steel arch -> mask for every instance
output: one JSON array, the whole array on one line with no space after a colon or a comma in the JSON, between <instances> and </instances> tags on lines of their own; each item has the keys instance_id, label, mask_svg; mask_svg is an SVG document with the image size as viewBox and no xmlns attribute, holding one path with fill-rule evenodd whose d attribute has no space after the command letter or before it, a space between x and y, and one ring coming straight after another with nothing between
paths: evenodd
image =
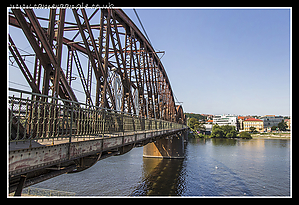
<instances>
[{"instance_id":1,"label":"steel arch","mask_svg":"<svg viewBox=\"0 0 299 205\"><path fill-rule=\"evenodd\" d=\"M76 68L85 96L86 104L94 105L114 110L119 109L124 112L176 122L185 123L182 107L176 108L173 92L166 72L157 54L151 45L130 18L120 9L105 8L99 9L76 9L53 8L44 10L48 12L46 16L39 16L34 9L12 9L9 13L9 25L21 29L35 54L35 62L32 71L28 68L10 34L9 47L10 51L31 88L33 92L74 101L79 101L72 85L74 72ZM66 65L62 65L62 59L66 59ZM92 90L92 83L96 85Z\"/></svg>"}]
</instances>

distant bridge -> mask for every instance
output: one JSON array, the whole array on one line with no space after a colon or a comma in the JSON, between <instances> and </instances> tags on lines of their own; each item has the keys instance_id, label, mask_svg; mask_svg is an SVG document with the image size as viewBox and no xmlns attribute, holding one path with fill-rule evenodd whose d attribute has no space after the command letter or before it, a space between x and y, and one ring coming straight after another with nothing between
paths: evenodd
<instances>
[{"instance_id":1,"label":"distant bridge","mask_svg":"<svg viewBox=\"0 0 299 205\"><path fill-rule=\"evenodd\" d=\"M9 192L15 191L15 195L20 195L23 188L62 174L82 171L90 167L99 160L114 155L124 154L136 146L144 146L144 157L184 158L183 143L188 129L182 107L175 104L174 97L168 77L160 60L153 48L136 26L121 9L45 9L39 16L37 11L30 9L12 9L9 13L9 25L21 29L33 51L32 55L22 54L22 50L13 41L13 33L9 34L10 65L15 62L32 90L27 91L11 88L9 90L8 108L9 132ZM82 91L74 88L72 82L79 77ZM29 64L24 57L30 57L34 59L34 64ZM67 61L66 65L62 65L63 60ZM81 103L82 95L85 102Z\"/></svg>"}]
</instances>

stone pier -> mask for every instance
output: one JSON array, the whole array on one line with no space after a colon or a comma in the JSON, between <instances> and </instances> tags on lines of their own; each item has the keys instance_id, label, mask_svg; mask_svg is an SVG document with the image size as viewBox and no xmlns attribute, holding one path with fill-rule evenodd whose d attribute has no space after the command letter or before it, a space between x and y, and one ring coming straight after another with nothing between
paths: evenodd
<instances>
[{"instance_id":1,"label":"stone pier","mask_svg":"<svg viewBox=\"0 0 299 205\"><path fill-rule=\"evenodd\" d=\"M187 139L187 131L182 131L180 132L161 139L156 140L155 142L149 143L143 147L143 157L150 157L165 158L169 158L173 159L178 158L184 158L184 140Z\"/></svg>"}]
</instances>

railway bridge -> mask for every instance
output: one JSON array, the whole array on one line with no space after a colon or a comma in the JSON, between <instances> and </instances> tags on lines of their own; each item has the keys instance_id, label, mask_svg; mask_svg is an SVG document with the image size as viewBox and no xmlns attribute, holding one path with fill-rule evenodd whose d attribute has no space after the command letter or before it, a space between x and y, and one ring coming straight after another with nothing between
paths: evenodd
<instances>
[{"instance_id":1,"label":"railway bridge","mask_svg":"<svg viewBox=\"0 0 299 205\"><path fill-rule=\"evenodd\" d=\"M9 192L15 191L15 195L20 195L23 188L62 174L82 171L94 165L97 161L111 156L123 154L138 146L144 146L143 157L184 158L184 142L188 129L182 106L175 104L174 96L168 77L157 53L149 42L132 21L122 10L109 8L103 9L58 9L9 9L9 73L20 72L28 84L29 90L17 89L10 86L8 96ZM24 45L30 46L30 51L24 52ZM14 34L15 29L22 32Z\"/></svg>"}]
</instances>

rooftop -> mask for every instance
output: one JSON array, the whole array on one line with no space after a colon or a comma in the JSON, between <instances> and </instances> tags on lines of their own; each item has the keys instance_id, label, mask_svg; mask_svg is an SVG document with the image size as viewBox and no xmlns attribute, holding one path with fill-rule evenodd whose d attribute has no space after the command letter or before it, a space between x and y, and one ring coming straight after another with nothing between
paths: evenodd
<instances>
[{"instance_id":1,"label":"rooftop","mask_svg":"<svg viewBox=\"0 0 299 205\"><path fill-rule=\"evenodd\" d=\"M244 121L261 121L263 120L253 118L249 118Z\"/></svg>"}]
</instances>

